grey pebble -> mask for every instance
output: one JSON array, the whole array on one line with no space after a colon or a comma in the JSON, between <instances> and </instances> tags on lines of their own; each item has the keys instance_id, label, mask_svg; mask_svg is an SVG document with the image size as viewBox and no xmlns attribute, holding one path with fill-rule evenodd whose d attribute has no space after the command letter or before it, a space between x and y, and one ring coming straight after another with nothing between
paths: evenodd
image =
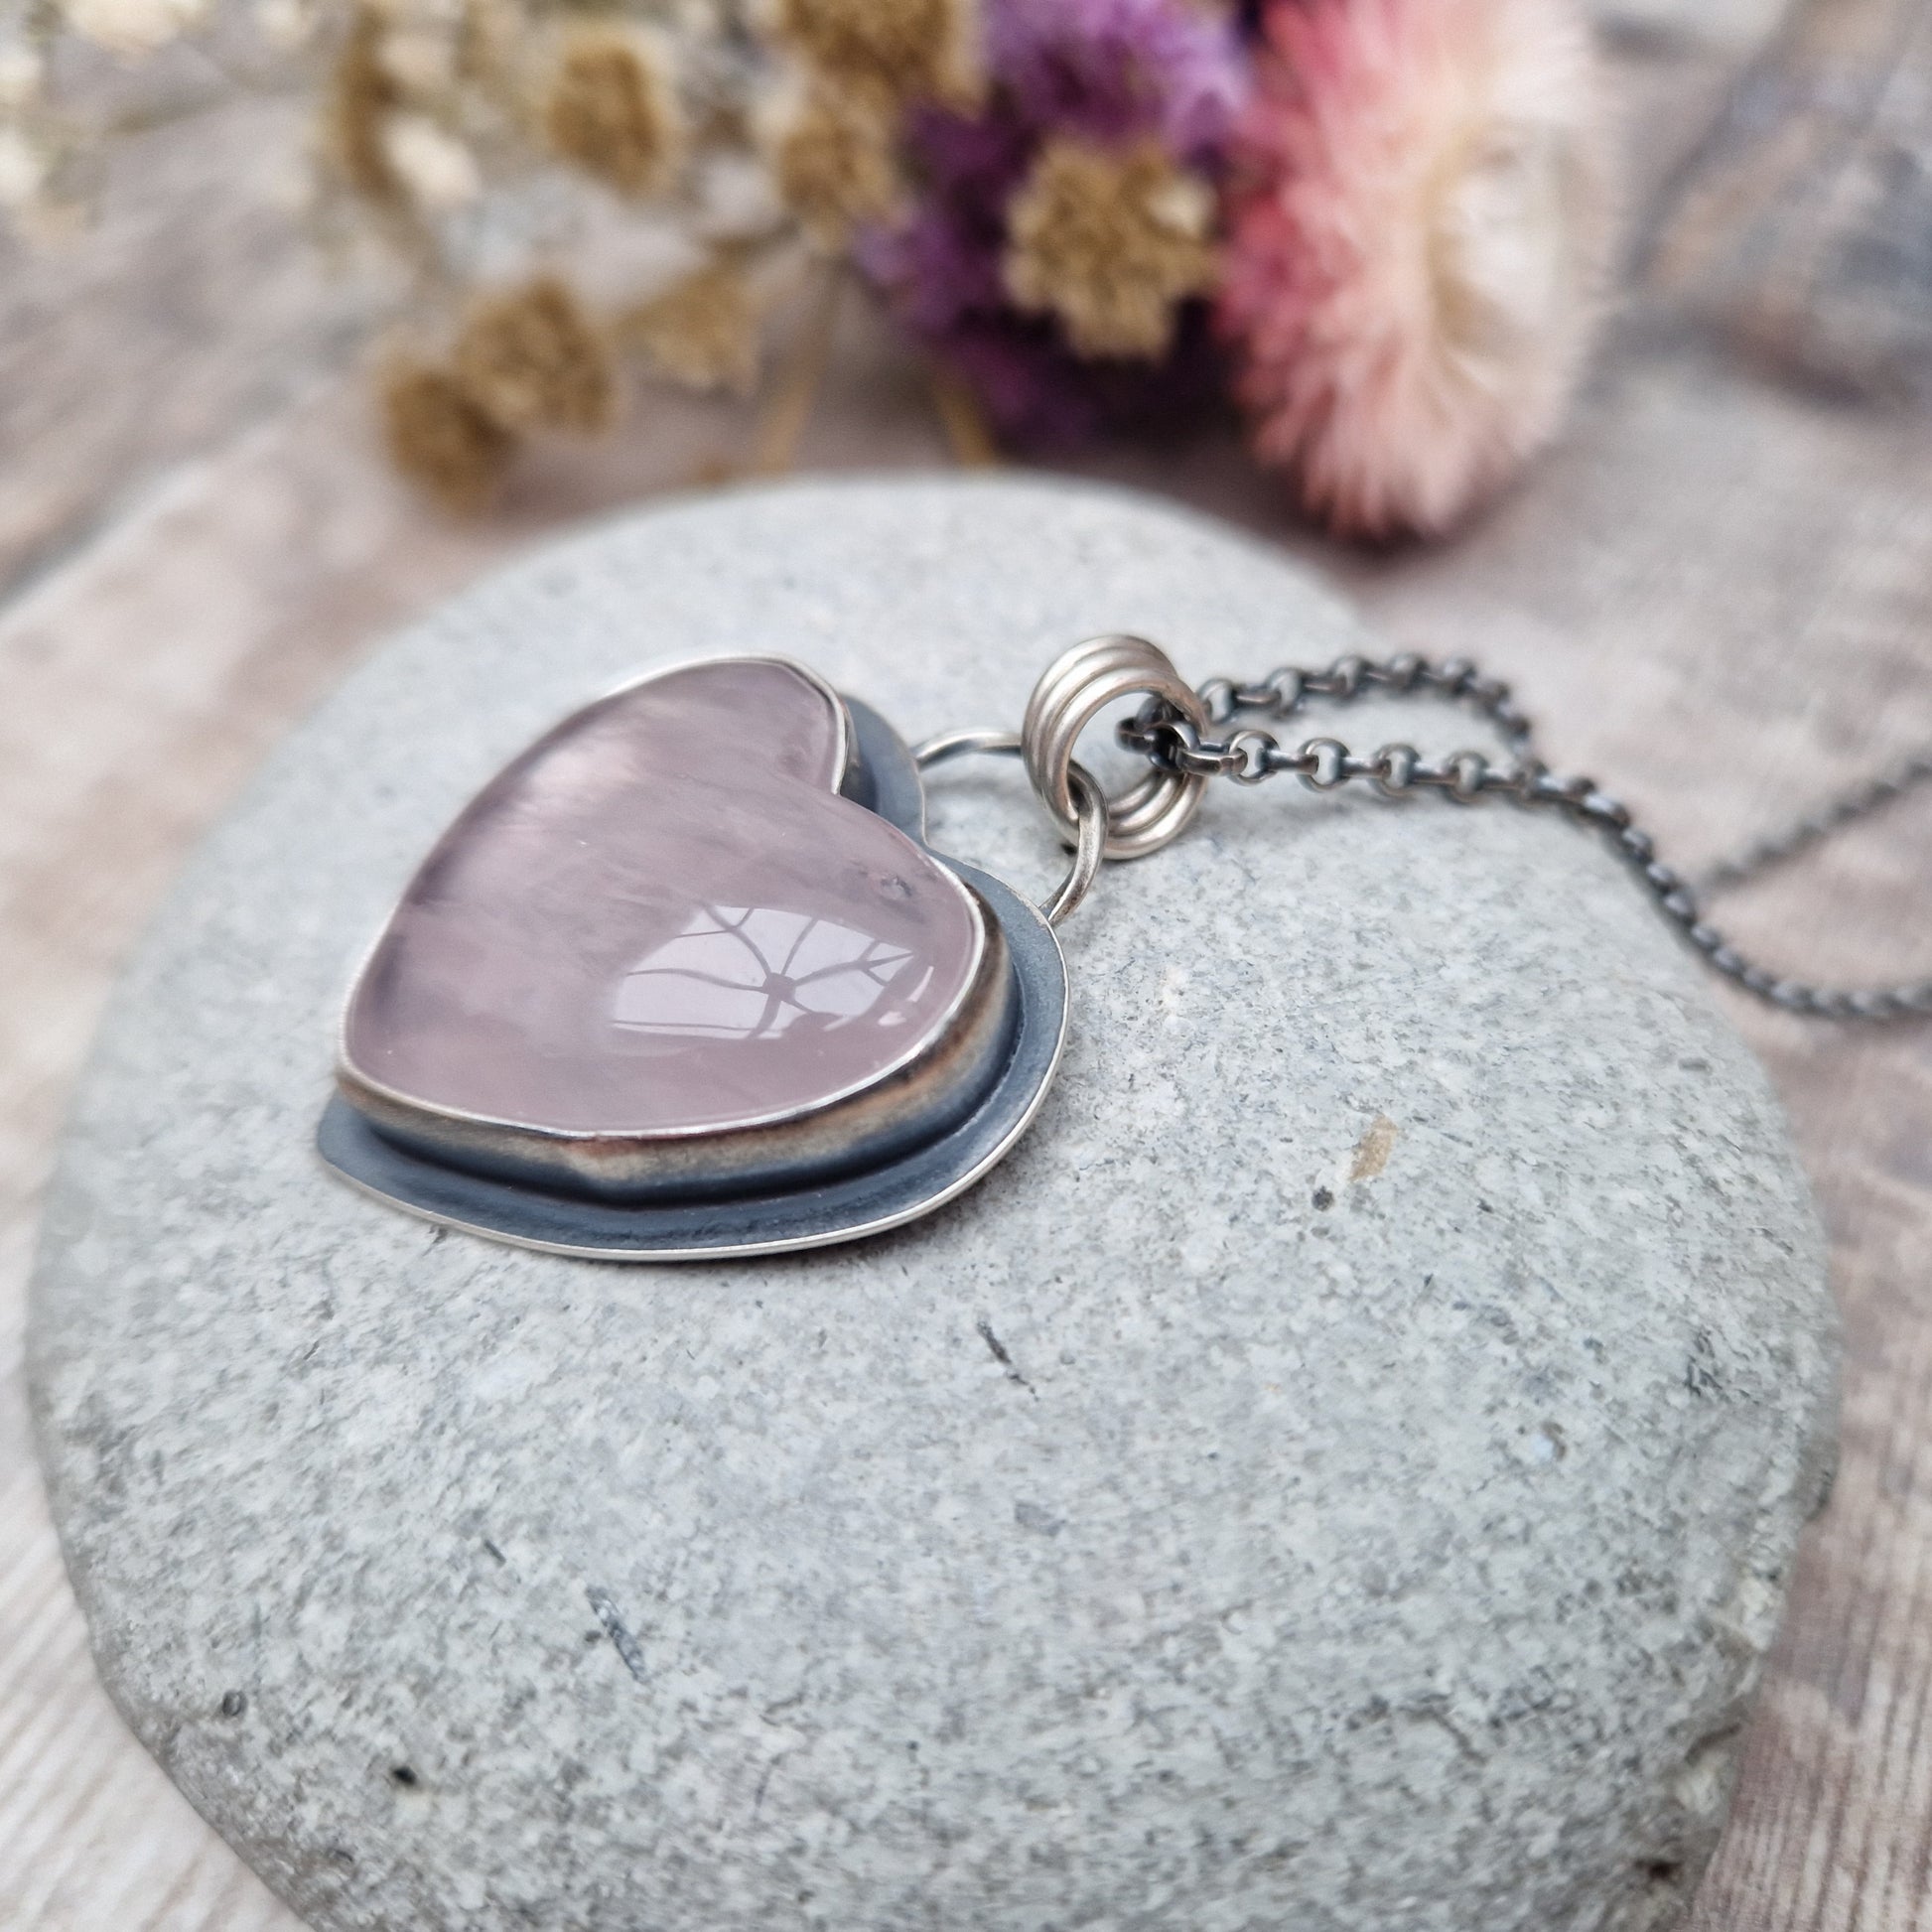
<instances>
[{"instance_id":1,"label":"grey pebble","mask_svg":"<svg viewBox=\"0 0 1932 1932\"><path fill-rule=\"evenodd\" d=\"M1635 887L1592 838L1517 811L1223 788L1179 846L1108 874L1065 931L1076 1004L1068 1062L1034 1132L993 1177L939 1216L866 1246L726 1267L623 1269L529 1254L435 1230L351 1194L311 1154L338 1007L360 948L440 826L491 770L567 708L649 662L737 649L797 654L918 736L948 726L1017 723L1033 676L1068 641L1110 627L1155 634L1193 678L1375 647L1331 595L1264 546L1150 500L1050 481L935 479L801 484L672 503L591 530L490 580L374 657L288 743L191 867L117 995L65 1151L33 1299L32 1367L43 1459L102 1676L135 1729L205 1816L322 1931L824 1932L1653 1932L1677 1920L1716 1838L1748 1698L1779 1616L1796 1536L1830 1466L1835 1345L1818 1229L1770 1088ZM935 840L1040 893L1062 863L1014 766L983 762L934 779ZM1455 750L1470 722L1392 706L1350 715L1338 736Z\"/></svg>"}]
</instances>

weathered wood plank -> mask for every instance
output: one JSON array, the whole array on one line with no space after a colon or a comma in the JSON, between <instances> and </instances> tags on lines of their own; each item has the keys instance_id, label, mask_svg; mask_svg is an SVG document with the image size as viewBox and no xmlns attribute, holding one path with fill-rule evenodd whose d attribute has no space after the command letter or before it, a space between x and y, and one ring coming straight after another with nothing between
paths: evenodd
<instances>
[{"instance_id":1,"label":"weathered wood plank","mask_svg":"<svg viewBox=\"0 0 1932 1932\"><path fill-rule=\"evenodd\" d=\"M323 370L337 368L351 354L373 306L369 289L333 275L292 215L301 157L302 115L286 100L242 100L131 141L116 153L112 182L96 228L48 249L30 249L0 232L0 588L54 561L192 451L219 446L250 422L283 409Z\"/></svg>"}]
</instances>

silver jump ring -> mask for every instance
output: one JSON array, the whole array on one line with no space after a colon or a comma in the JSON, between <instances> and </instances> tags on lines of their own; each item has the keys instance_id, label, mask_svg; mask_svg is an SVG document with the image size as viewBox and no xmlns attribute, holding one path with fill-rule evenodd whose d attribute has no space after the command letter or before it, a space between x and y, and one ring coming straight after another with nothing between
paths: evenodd
<instances>
[{"instance_id":1,"label":"silver jump ring","mask_svg":"<svg viewBox=\"0 0 1932 1932\"><path fill-rule=\"evenodd\" d=\"M1108 804L1099 782L1081 763L1068 759L1068 774L1076 807L1072 856L1066 874L1040 909L1050 925L1057 927L1082 903L1096 880L1105 854ZM968 729L949 732L925 740L912 750L913 759L921 770L969 754L1022 756L1021 736L1001 731Z\"/></svg>"},{"instance_id":2,"label":"silver jump ring","mask_svg":"<svg viewBox=\"0 0 1932 1932\"><path fill-rule=\"evenodd\" d=\"M1159 645L1128 634L1109 634L1086 640L1061 655L1040 678L1029 699L1020 741L1030 779L1067 840L1077 840L1079 815L1074 804L1073 750L1081 734L1104 707L1127 696L1148 695L1169 706L1201 733L1210 725L1207 709ZM1185 828L1198 808L1206 782L1202 774L1157 768L1107 804L1104 857L1116 860L1140 857L1164 847Z\"/></svg>"}]
</instances>

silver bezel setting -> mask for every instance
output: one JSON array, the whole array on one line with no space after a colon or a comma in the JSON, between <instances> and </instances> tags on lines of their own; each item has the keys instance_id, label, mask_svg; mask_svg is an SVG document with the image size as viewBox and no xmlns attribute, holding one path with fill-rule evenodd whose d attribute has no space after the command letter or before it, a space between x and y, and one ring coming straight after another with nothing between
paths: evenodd
<instances>
[{"instance_id":1,"label":"silver bezel setting","mask_svg":"<svg viewBox=\"0 0 1932 1932\"><path fill-rule=\"evenodd\" d=\"M1000 882L925 846L923 787L908 750L882 718L860 703L842 699L806 668L778 658L828 694L850 728L842 793L887 818L934 858L974 902L981 925L980 965L988 955L986 918L997 925L1007 976L1002 1021L969 1092L957 1081L936 1083L927 1108L934 1131L920 1134L917 1122L869 1151L860 1132L846 1161L783 1168L721 1189L715 1177L680 1189L673 1179L641 1199L609 1198L552 1183L505 1161L488 1162L491 1173L422 1144L403 1145L339 1093L329 1105L317 1136L322 1158L340 1176L368 1194L432 1222L542 1251L607 1261L690 1260L805 1249L877 1234L926 1214L970 1187L1007 1154L1035 1117L1057 1067L1066 1035L1067 987L1061 950L1045 916ZM853 1123L864 1126L864 1094L916 1070L916 1054L861 1088ZM855 1099L843 1094L772 1119L778 1129ZM703 1134L653 1136L702 1154Z\"/></svg>"}]
</instances>

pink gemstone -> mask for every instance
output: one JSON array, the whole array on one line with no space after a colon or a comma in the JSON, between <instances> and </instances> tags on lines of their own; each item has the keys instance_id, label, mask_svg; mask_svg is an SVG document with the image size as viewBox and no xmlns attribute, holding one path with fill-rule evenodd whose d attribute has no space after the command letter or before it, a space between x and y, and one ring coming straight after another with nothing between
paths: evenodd
<instances>
[{"instance_id":1,"label":"pink gemstone","mask_svg":"<svg viewBox=\"0 0 1932 1932\"><path fill-rule=\"evenodd\" d=\"M822 1105L872 1084L934 1044L972 987L985 942L979 910L958 880L889 822L838 794L849 737L842 704L810 675L778 659L731 659L662 673L573 715L494 778L450 827L406 891L352 994L343 1046L347 1071L411 1104L546 1132L635 1137L737 1129Z\"/></svg>"}]
</instances>

